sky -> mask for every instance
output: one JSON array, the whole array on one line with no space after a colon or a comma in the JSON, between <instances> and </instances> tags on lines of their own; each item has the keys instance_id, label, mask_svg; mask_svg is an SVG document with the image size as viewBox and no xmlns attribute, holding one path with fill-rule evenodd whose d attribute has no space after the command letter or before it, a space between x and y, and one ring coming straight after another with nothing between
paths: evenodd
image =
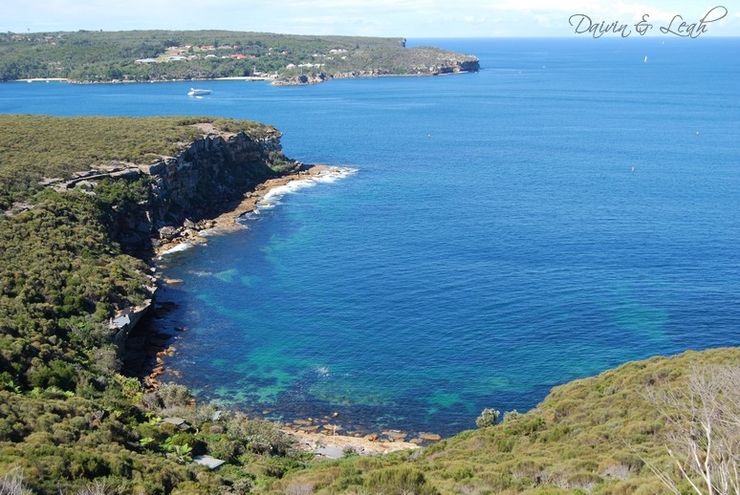
<instances>
[{"instance_id":1,"label":"sky","mask_svg":"<svg viewBox=\"0 0 740 495\"><path fill-rule=\"evenodd\" d=\"M676 15L681 15L688 23L697 22L713 7L721 5L727 8L728 16L709 25L705 36L740 36L740 0L634 0L321 0L25 0L10 0L3 7L0 19L0 31L27 32L67 30L192 29L219 29L304 34L334 34L380 36L398 36L410 38L576 36L568 21L572 14L586 14L593 22L616 21L633 24L641 20L643 14L650 14L650 21L655 24L654 35Z\"/></svg>"}]
</instances>

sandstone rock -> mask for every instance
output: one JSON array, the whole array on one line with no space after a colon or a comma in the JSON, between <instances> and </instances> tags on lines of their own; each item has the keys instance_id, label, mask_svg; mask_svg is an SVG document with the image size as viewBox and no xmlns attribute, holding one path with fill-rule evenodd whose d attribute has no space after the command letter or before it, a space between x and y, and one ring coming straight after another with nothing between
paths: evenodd
<instances>
[{"instance_id":1,"label":"sandstone rock","mask_svg":"<svg viewBox=\"0 0 740 495\"><path fill-rule=\"evenodd\" d=\"M323 430L325 433L334 434L343 430L343 427L339 425L325 424L326 425L322 425Z\"/></svg>"},{"instance_id":2,"label":"sandstone rock","mask_svg":"<svg viewBox=\"0 0 740 495\"><path fill-rule=\"evenodd\" d=\"M171 240L175 238L180 233L180 229L170 226L166 226L158 229L159 237L162 239Z\"/></svg>"},{"instance_id":3,"label":"sandstone rock","mask_svg":"<svg viewBox=\"0 0 740 495\"><path fill-rule=\"evenodd\" d=\"M402 441L406 439L407 435L407 434L401 431L397 430L389 430L381 432L392 441Z\"/></svg>"},{"instance_id":4,"label":"sandstone rock","mask_svg":"<svg viewBox=\"0 0 740 495\"><path fill-rule=\"evenodd\" d=\"M441 440L443 438L439 435L434 433L422 432L420 433L419 434L419 438L425 441L436 442Z\"/></svg>"},{"instance_id":5,"label":"sandstone rock","mask_svg":"<svg viewBox=\"0 0 740 495\"><path fill-rule=\"evenodd\" d=\"M200 455L202 456L197 456L193 458L193 462L204 466L211 470L213 470L223 465L226 461L219 459L213 457L208 455Z\"/></svg>"}]
</instances>

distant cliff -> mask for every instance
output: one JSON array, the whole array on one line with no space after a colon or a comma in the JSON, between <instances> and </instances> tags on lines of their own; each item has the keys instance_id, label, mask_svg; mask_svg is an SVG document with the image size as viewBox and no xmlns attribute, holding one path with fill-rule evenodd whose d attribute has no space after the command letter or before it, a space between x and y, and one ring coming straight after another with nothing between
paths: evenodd
<instances>
[{"instance_id":1,"label":"distant cliff","mask_svg":"<svg viewBox=\"0 0 740 495\"><path fill-rule=\"evenodd\" d=\"M478 57L428 47L419 47L417 48L389 48L381 50L358 50L338 58L330 64L311 67L290 67L282 71L273 84L278 85L312 84L319 83L332 79L341 79L363 77L406 76L431 76L470 72L476 72L480 69Z\"/></svg>"}]
</instances>

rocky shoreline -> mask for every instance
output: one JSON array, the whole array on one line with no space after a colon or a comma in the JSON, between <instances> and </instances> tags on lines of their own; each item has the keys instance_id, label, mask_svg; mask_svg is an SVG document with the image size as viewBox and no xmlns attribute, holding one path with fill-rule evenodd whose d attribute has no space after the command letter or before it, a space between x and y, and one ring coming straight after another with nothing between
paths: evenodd
<instances>
[{"instance_id":1,"label":"rocky shoreline","mask_svg":"<svg viewBox=\"0 0 740 495\"><path fill-rule=\"evenodd\" d=\"M174 327L171 332L161 333L149 323L148 318L164 316L173 304L159 299L156 288L183 282L162 276L162 265L169 254L208 242L208 237L248 228L239 221L245 215L258 213L260 206L266 206L282 195L300 187L302 183L330 182L355 173L355 169L325 165L305 165L285 158L281 151L278 131L268 130L260 137L216 130L211 124L194 124L203 134L174 156L161 158L149 164L106 164L78 173L67 179L44 179L42 185L61 191L82 188L92 192L99 181L106 180L136 180L146 176L151 188L149 201L130 211L122 211L112 226L114 238L129 252L147 261L150 266L148 290L149 298L140 306L121 309L110 321L111 337L125 356L127 374L138 377L148 391L160 388L160 377L166 373L177 378L177 370L166 369L166 360L177 352L172 342L174 336L187 329ZM407 435L400 432L359 433L345 434L341 426L330 418L325 420L299 419L279 427L295 438L300 448L329 457L348 450L361 454L374 454L416 447L426 441L422 437L406 442ZM275 163L284 164L280 173L270 166ZM433 441L440 438L431 434L427 441ZM220 198L216 204L208 198Z\"/></svg>"},{"instance_id":2,"label":"rocky shoreline","mask_svg":"<svg viewBox=\"0 0 740 495\"><path fill-rule=\"evenodd\" d=\"M193 222L186 219L181 228L172 228L159 234L165 236L155 248L155 256L160 259L164 256L186 249L191 246L205 244L210 236L241 230L247 228L238 221L242 217L257 210L260 202L271 192L292 182L299 181L315 181L334 177L338 178L346 176L354 172L352 168L317 164L315 165L302 165L297 172L269 179L259 184L251 191L244 194L243 198L236 207L214 218Z\"/></svg>"},{"instance_id":3,"label":"rocky shoreline","mask_svg":"<svg viewBox=\"0 0 740 495\"><path fill-rule=\"evenodd\" d=\"M158 231L159 237L152 239L154 247L154 255L151 260L154 274L152 280L156 286L181 284L181 280L161 276L161 264L166 256L195 246L207 244L209 237L238 231L248 228L238 220L248 214L256 212L259 206L269 195L290 184L301 181L314 182L345 177L355 172L353 168L317 164L315 165L301 165L295 172L277 177L270 178L258 184L250 191L244 193L242 200L233 208L215 217L194 222L186 219L181 227L165 227ZM147 334L148 343L139 343L135 354L144 354L134 367L133 373L139 377L147 389L156 390L160 385L159 377L165 373L165 358L173 355L176 349L167 343L173 336L168 334L156 334L148 327ZM138 312L136 321L127 321L126 336L118 339L122 344L145 312L154 312L157 317L167 312L171 303L163 303L154 301L154 290L152 290L152 298L147 301L147 306ZM174 329L179 332L185 329Z\"/></svg>"},{"instance_id":4,"label":"rocky shoreline","mask_svg":"<svg viewBox=\"0 0 740 495\"><path fill-rule=\"evenodd\" d=\"M282 430L296 439L302 449L330 458L337 458L350 453L361 455L373 455L384 454L395 451L415 449L441 441L442 437L436 433L424 432L410 433L394 429L386 429L375 432L366 433L354 432L345 432L340 423L340 413L336 412L331 415L318 418L296 419L285 424L280 424Z\"/></svg>"},{"instance_id":5,"label":"rocky shoreline","mask_svg":"<svg viewBox=\"0 0 740 495\"><path fill-rule=\"evenodd\" d=\"M286 78L275 78L271 84L277 86L296 86L317 84L329 81L333 79L360 79L375 78L398 77L424 77L472 73L480 70L478 59L473 60L460 61L453 64L441 65L425 68L416 72L404 73L393 73L378 69L354 71L332 73L318 72L306 74L302 74Z\"/></svg>"},{"instance_id":6,"label":"rocky shoreline","mask_svg":"<svg viewBox=\"0 0 740 495\"><path fill-rule=\"evenodd\" d=\"M416 449L424 445L442 440L439 435L431 433L420 433L407 440L411 435L398 430L388 430L366 434L355 433L347 434L340 433L343 429L337 420L339 413L323 418L296 419L287 423L276 423L282 431L294 438L299 449L328 458L338 458L349 453L361 455L378 455L401 450ZM193 224L187 222L175 237L157 247L157 259L161 262L168 255L182 250L187 246L195 246L207 243L209 235L226 234L246 228L238 219L258 209L260 204L270 193L295 181L320 181L327 178L341 178L355 172L352 168L323 165L302 166L298 172L267 180L245 194L243 199L235 208L216 217ZM153 335L145 352L149 357L149 371L139 377L148 389L154 390L160 387L160 378L165 372L178 377L177 370L166 369L166 358L174 355L176 348L170 344L171 334ZM179 285L181 280L162 277L159 282L169 285ZM168 310L167 303L154 305L154 313L162 313Z\"/></svg>"},{"instance_id":7,"label":"rocky shoreline","mask_svg":"<svg viewBox=\"0 0 740 495\"><path fill-rule=\"evenodd\" d=\"M401 440L383 439L377 434L372 434L361 437L346 435L337 435L328 429L322 432L311 432L291 426L283 426L281 430L294 438L298 447L302 450L331 459L340 458L348 454L369 455L380 455L403 450L411 450L421 448L420 444Z\"/></svg>"},{"instance_id":8,"label":"rocky shoreline","mask_svg":"<svg viewBox=\"0 0 740 495\"><path fill-rule=\"evenodd\" d=\"M184 143L176 155L158 157L148 163L112 162L97 164L64 178L42 178L39 185L62 192L80 189L91 195L102 180L146 183L148 200L115 211L111 219L110 235L128 253L149 263L146 288L148 297L137 306L119 308L108 323L111 339L120 349L126 375L138 377L147 390L159 389L162 375L178 376L177 370L166 369L167 358L175 354L174 337L187 328L173 328L162 331L151 324L151 318L162 318L173 307L173 303L161 300L158 288L183 282L162 276L162 267L169 254L208 242L208 237L247 228L240 220L245 214L258 214L261 207L270 207L284 194L314 183L331 182L355 173L356 169L325 165L305 165L283 156L279 140L281 133L270 127L258 128L249 133L225 131L207 122L189 124L200 132L192 142ZM373 433L345 430L333 417L297 419L287 424L276 423L281 429L295 438L300 448L329 457L348 450L361 454L375 454L416 447L424 443L439 440L439 436L431 434L412 436L395 430Z\"/></svg>"},{"instance_id":9,"label":"rocky shoreline","mask_svg":"<svg viewBox=\"0 0 740 495\"><path fill-rule=\"evenodd\" d=\"M113 84L134 84L188 82L231 81L268 81L274 86L298 86L318 84L335 79L357 79L399 77L425 77L445 75L473 73L479 71L478 60L473 61L464 61L457 64L429 67L422 71L406 73L392 73L378 69L354 71L331 73L320 72L283 77L277 75L263 76L240 76L207 78L171 79L152 79L148 80L130 79L119 79L89 81L64 78L29 78L17 79L12 82L56 82L80 85Z\"/></svg>"},{"instance_id":10,"label":"rocky shoreline","mask_svg":"<svg viewBox=\"0 0 740 495\"><path fill-rule=\"evenodd\" d=\"M401 450L416 449L424 445L441 440L441 436L431 433L420 433L409 440L410 435L396 429L367 434L341 434L342 427L337 421L335 416L323 418L296 419L288 423L276 423L282 431L294 438L299 449L328 458L338 458L349 453L361 455L378 455ZM341 178L354 173L354 169L327 165L311 165L302 167L297 172L266 180L244 195L243 199L235 208L216 217L195 223L186 221L181 228L175 230L172 238L156 247L156 260L162 262L168 255L190 247L205 244L212 235L226 234L247 228L238 221L245 215L255 212L268 195L291 183L299 181L321 181L326 179ZM178 377L178 370L166 369L166 358L175 355L176 347L170 343L175 334L185 330L181 328L174 328L174 334L154 333L152 328L147 328L146 344L136 351L142 361L138 375L147 389L156 390L161 386L160 378L165 372ZM167 312L171 303L158 303L153 304L153 314L161 316ZM160 284L177 285L183 281L160 276L156 277ZM158 272L160 267L155 264L155 268Z\"/></svg>"}]
</instances>

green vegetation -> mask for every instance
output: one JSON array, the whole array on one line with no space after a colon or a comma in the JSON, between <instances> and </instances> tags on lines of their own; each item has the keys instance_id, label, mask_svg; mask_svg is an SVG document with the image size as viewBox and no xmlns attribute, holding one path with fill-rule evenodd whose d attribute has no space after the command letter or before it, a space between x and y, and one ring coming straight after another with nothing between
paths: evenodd
<instances>
[{"instance_id":1,"label":"green vegetation","mask_svg":"<svg viewBox=\"0 0 740 495\"><path fill-rule=\"evenodd\" d=\"M37 178L63 176L113 161L140 162L176 152L202 133L202 124L223 132L245 131L255 138L275 134L274 129L250 122L197 118L160 118L142 119L5 116L0 117L0 183L6 206L12 198L25 200L24 210L0 215L0 412L0 477L12 469L22 469L0 482L0 492L5 494L3 483L16 481L22 471L25 486L34 493L50 494L69 489L84 489L91 479L101 480L114 493L200 493L206 492L245 493L249 487L302 465L301 456L292 452L288 441L272 424L249 420L238 413L226 413L214 420L215 409L207 405L196 407L183 387L165 386L155 393L144 393L138 381L121 376L119 354L108 322L117 310L140 304L149 295L146 263L124 253L112 236L118 218L129 216L149 198L149 178L104 180L91 192L77 189L61 192L39 186ZM230 463L216 474L189 462L193 456L207 452L223 457ZM175 414L191 425L184 429L161 420Z\"/></svg>"},{"instance_id":2,"label":"green vegetation","mask_svg":"<svg viewBox=\"0 0 740 495\"><path fill-rule=\"evenodd\" d=\"M112 211L145 194L144 183L100 184L94 197L80 192L59 193L47 190L33 197L33 209L0 220L0 332L0 474L12 467L20 467L33 493L56 494L59 488L81 489L92 479L102 479L116 493L171 493L176 486L181 494L211 492L222 486L224 493L240 493L260 479L300 465L300 457L290 452L286 441L273 425L249 420L238 414L225 415L222 421L212 421L214 408L193 406L187 392L176 387L164 387L158 393L144 394L138 381L120 376L117 350L112 344L107 322L114 310L139 303L146 295L145 263L122 253L108 235L107 220ZM192 456L206 451L229 459L230 466L213 475L198 466L186 464ZM159 420L169 414L187 419L193 427L185 432Z\"/></svg>"},{"instance_id":3,"label":"green vegetation","mask_svg":"<svg viewBox=\"0 0 740 495\"><path fill-rule=\"evenodd\" d=\"M253 122L199 117L155 117L141 118L81 117L69 118L7 115L0 117L0 209L7 209L13 201L23 200L42 188L38 183L43 178L69 178L73 173L88 170L94 165L103 165L113 162L149 163L163 156L171 156L187 145L203 132L195 124L210 123L219 130L227 132L243 131L256 138L276 133L274 128Z\"/></svg>"},{"instance_id":4,"label":"green vegetation","mask_svg":"<svg viewBox=\"0 0 740 495\"><path fill-rule=\"evenodd\" d=\"M116 199L102 200L80 193L62 194L46 190L36 198L33 209L11 216L0 216L0 252L4 253L0 259L0 386L9 390L54 387L64 390L74 390L78 386L93 386L92 378L81 372L78 366L85 365L90 368L106 367L108 360L97 354L104 351L107 340L105 323L114 310L139 303L145 298L144 264L137 259L124 255L116 245L110 242L104 216L114 206ZM138 184L131 184L128 189L136 188Z\"/></svg>"},{"instance_id":5,"label":"green vegetation","mask_svg":"<svg viewBox=\"0 0 740 495\"><path fill-rule=\"evenodd\" d=\"M444 70L464 61L476 63L467 67L477 71L477 59L432 48L404 48L404 39L336 36L305 36L223 31L144 31L100 32L81 31L42 33L0 33L0 80L35 78L64 78L86 82L121 80L144 81L182 79L204 79L220 77L265 76L287 78L302 73L310 74L321 72L330 75L357 71L393 74L412 74Z\"/></svg>"},{"instance_id":6,"label":"green vegetation","mask_svg":"<svg viewBox=\"0 0 740 495\"><path fill-rule=\"evenodd\" d=\"M55 388L35 389L27 393L0 392L0 475L17 469L24 475L26 487L34 493L57 494L59 487L68 490L82 490L93 480L103 482L107 489L104 493L187 494L212 493L237 494L248 493L285 473L305 466L304 456L292 450L290 440L271 423L248 419L240 413L233 412L215 416L216 408L211 406L193 406L190 396L179 386L164 386L157 392L143 394L136 380L111 375L101 392L63 392ZM190 462L193 457L207 452L229 462L214 472ZM186 428L178 427L164 420L173 416L187 420Z\"/></svg>"},{"instance_id":7,"label":"green vegetation","mask_svg":"<svg viewBox=\"0 0 740 495\"><path fill-rule=\"evenodd\" d=\"M664 445L684 423L681 410L693 411L692 397L670 392L691 389L690 370L740 364L740 348L719 349L627 364L615 370L555 388L539 407L525 414L507 413L500 424L498 410L484 409L477 428L421 450L371 458L351 454L338 461L318 461L295 450L289 438L271 424L195 402L184 387L164 384L158 391L146 392L137 380L123 376L108 321L117 310L141 303L148 295L147 264L123 252L113 236L113 225L149 199L149 179L101 181L94 189L59 192L38 186L38 178L53 176L70 177L74 172L114 161L144 162L179 150L208 124L223 132L245 131L258 138L277 131L249 122L177 118L127 119L0 116L0 185L5 206L23 199L25 206L0 215L0 453L0 493L200 494L204 493L373 494L531 493L658 494L666 490L652 470L677 474ZM205 453L227 462L214 472L190 461ZM669 392L671 421L658 414L653 397ZM714 392L725 393L738 383L735 372ZM724 423L738 418L724 413L717 416ZM678 478L679 488L688 494L687 484Z\"/></svg>"},{"instance_id":8,"label":"green vegetation","mask_svg":"<svg viewBox=\"0 0 740 495\"><path fill-rule=\"evenodd\" d=\"M418 452L404 453L377 458L352 458L320 465L291 474L274 485L272 493L394 493L493 494L522 493L540 494L579 493L610 494L662 494L668 492L645 461L677 476L677 469L668 455L665 445L672 433L671 427L656 409L656 404L649 398L651 394L685 389L691 367L727 366L736 367L740 364L740 347L688 353L672 358L657 358L628 364L595 377L575 381L555 388L537 408L525 414L510 415L499 425L464 432ZM393 479L394 488L389 488L387 479ZM680 485L688 493L688 484Z\"/></svg>"}]
</instances>

